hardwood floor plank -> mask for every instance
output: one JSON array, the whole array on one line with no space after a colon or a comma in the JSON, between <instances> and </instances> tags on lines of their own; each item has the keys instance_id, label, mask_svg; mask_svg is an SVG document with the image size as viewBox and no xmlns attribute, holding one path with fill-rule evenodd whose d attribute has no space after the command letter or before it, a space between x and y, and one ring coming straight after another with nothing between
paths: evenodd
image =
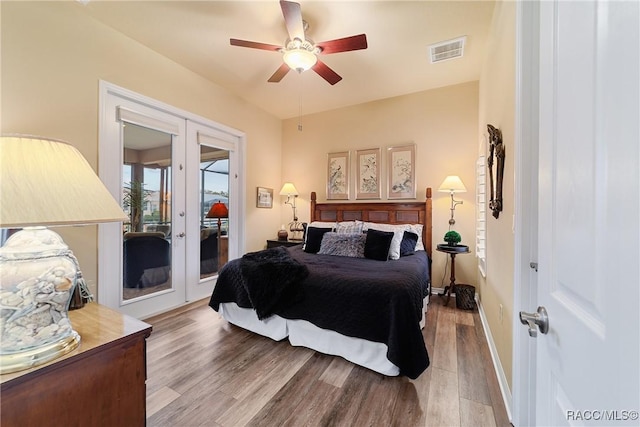
<instances>
[{"instance_id":1,"label":"hardwood floor plank","mask_svg":"<svg viewBox=\"0 0 640 427\"><path fill-rule=\"evenodd\" d=\"M387 377L380 374L376 374L376 380L371 382L371 386L368 391L368 395L364 397L360 410L356 419L354 420L353 425L362 426L371 426L375 425L386 426L391 425L394 408L403 383L409 380L403 377Z\"/></svg>"},{"instance_id":2,"label":"hardwood floor plank","mask_svg":"<svg viewBox=\"0 0 640 427\"><path fill-rule=\"evenodd\" d=\"M470 400L462 398L460 400L460 409L461 427L496 427L493 411L491 406Z\"/></svg>"},{"instance_id":3,"label":"hardwood floor plank","mask_svg":"<svg viewBox=\"0 0 640 427\"><path fill-rule=\"evenodd\" d=\"M234 399L220 392L211 392L205 389L192 389L152 416L147 418L147 425L151 427L202 426L220 426L215 421L216 416L223 413L228 407L234 403Z\"/></svg>"},{"instance_id":4,"label":"hardwood floor plank","mask_svg":"<svg viewBox=\"0 0 640 427\"><path fill-rule=\"evenodd\" d=\"M300 369L273 397L250 421L248 425L254 427L258 427L262 426L267 427L284 424L291 414L300 405L303 400L311 400L317 398L316 387L319 378L335 358L325 355L316 352Z\"/></svg>"},{"instance_id":5,"label":"hardwood floor plank","mask_svg":"<svg viewBox=\"0 0 640 427\"><path fill-rule=\"evenodd\" d=\"M508 418L497 377L493 364L487 341L486 340L484 330L479 318L479 314L475 314L475 326L476 336L480 345L480 355L484 361L483 365L489 393L497 426L512 426Z\"/></svg>"},{"instance_id":6,"label":"hardwood floor plank","mask_svg":"<svg viewBox=\"0 0 640 427\"><path fill-rule=\"evenodd\" d=\"M493 415L495 426L508 426L508 420L477 311L461 314L452 301L445 307L441 298L434 296L431 300L423 333L432 364L417 380L410 380L405 377L387 377L350 363L343 359L291 346L287 341L277 342L228 324L204 302L150 319L154 329L148 341L147 422L149 426L204 426L219 427L303 425L318 426L358 426L362 425L410 427L414 426L491 425L488 416ZM465 378L477 378L484 375L490 404L486 405L460 396L468 387L475 388L475 380L466 382ZM469 325L469 313L473 319L473 326Z\"/></svg>"},{"instance_id":7,"label":"hardwood floor plank","mask_svg":"<svg viewBox=\"0 0 640 427\"><path fill-rule=\"evenodd\" d=\"M301 367L313 356L314 351L301 347L294 347L289 345L285 342L281 342L279 346L275 347L276 352L269 353L262 363L258 361L261 365L256 369L243 371L243 375L254 378L254 380L230 394L239 400L250 399L257 393L257 391L266 387L272 387L276 384L280 383L281 379L288 375L292 376L296 370L296 366ZM274 394L279 390L275 390Z\"/></svg>"},{"instance_id":8,"label":"hardwood floor plank","mask_svg":"<svg viewBox=\"0 0 640 427\"><path fill-rule=\"evenodd\" d=\"M474 326L474 320L473 311L457 310L456 313L456 322L457 324L461 324L469 326Z\"/></svg>"},{"instance_id":9,"label":"hardwood floor plank","mask_svg":"<svg viewBox=\"0 0 640 427\"><path fill-rule=\"evenodd\" d=\"M313 392L314 398L303 399L299 405L292 411L290 411L290 415L282 425L284 427L313 426L321 426L322 417L327 410L335 405L336 400L340 397L335 386L316 380ZM277 424L270 424L272 426Z\"/></svg>"},{"instance_id":10,"label":"hardwood floor plank","mask_svg":"<svg viewBox=\"0 0 640 427\"><path fill-rule=\"evenodd\" d=\"M455 312L449 310L445 307L441 307L438 313L435 341L431 361L431 366L453 372L457 371L456 340L456 333Z\"/></svg>"},{"instance_id":11,"label":"hardwood floor plank","mask_svg":"<svg viewBox=\"0 0 640 427\"><path fill-rule=\"evenodd\" d=\"M428 395L428 388L425 390L420 390L424 393L422 398L416 386L416 382L409 380L401 385L393 411L389 425L399 427L424 426L426 421L426 403ZM420 378L422 378L431 374L423 373Z\"/></svg>"},{"instance_id":12,"label":"hardwood floor plank","mask_svg":"<svg viewBox=\"0 0 640 427\"><path fill-rule=\"evenodd\" d=\"M166 386L160 389L147 397L147 410L146 408L147 417L151 416L181 396L180 394Z\"/></svg>"},{"instance_id":13,"label":"hardwood floor plank","mask_svg":"<svg viewBox=\"0 0 640 427\"><path fill-rule=\"evenodd\" d=\"M265 405L269 402L282 386L284 386L298 370L312 355L314 351L301 347L292 347L292 350L287 358L273 371L266 376L257 380L254 384L254 392L230 407L222 416L215 420L223 426L233 427L247 424L261 409Z\"/></svg>"},{"instance_id":14,"label":"hardwood floor plank","mask_svg":"<svg viewBox=\"0 0 640 427\"><path fill-rule=\"evenodd\" d=\"M486 378L483 365L484 365L476 334L475 327L459 324L456 326L457 332L457 347L459 391L460 397L487 405L491 405L491 398L489 394Z\"/></svg>"},{"instance_id":15,"label":"hardwood floor plank","mask_svg":"<svg viewBox=\"0 0 640 427\"><path fill-rule=\"evenodd\" d=\"M369 395L369 390L376 379L377 374L365 368L355 365L340 391L339 397L336 401L336 404L325 413L321 421L321 426L333 426L346 427L354 425L352 421L356 419L362 404Z\"/></svg>"},{"instance_id":16,"label":"hardwood floor plank","mask_svg":"<svg viewBox=\"0 0 640 427\"><path fill-rule=\"evenodd\" d=\"M348 377L354 366L354 364L340 357L334 357L330 364L320 377L320 380L339 388L343 386L344 383Z\"/></svg>"},{"instance_id":17,"label":"hardwood floor plank","mask_svg":"<svg viewBox=\"0 0 640 427\"><path fill-rule=\"evenodd\" d=\"M429 393L427 412L427 425L440 426L449 426L451 427L460 426L460 416L457 373L433 367L431 373L431 381Z\"/></svg>"}]
</instances>

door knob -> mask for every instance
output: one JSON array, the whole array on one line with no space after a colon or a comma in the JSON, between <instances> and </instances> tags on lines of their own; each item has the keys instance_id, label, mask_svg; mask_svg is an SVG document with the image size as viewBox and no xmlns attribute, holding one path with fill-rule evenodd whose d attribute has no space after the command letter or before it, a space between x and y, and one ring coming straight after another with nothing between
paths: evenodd
<instances>
[{"instance_id":1,"label":"door knob","mask_svg":"<svg viewBox=\"0 0 640 427\"><path fill-rule=\"evenodd\" d=\"M180 233L176 236L180 238L181 238L185 237L185 233L183 232Z\"/></svg>"},{"instance_id":2,"label":"door knob","mask_svg":"<svg viewBox=\"0 0 640 427\"><path fill-rule=\"evenodd\" d=\"M531 337L537 337L537 332L536 325L542 334L546 334L549 329L549 323L547 311L544 307L540 306L537 308L537 312L533 313L529 313L522 311L520 311L519 315L521 323L528 326L528 332Z\"/></svg>"}]
</instances>

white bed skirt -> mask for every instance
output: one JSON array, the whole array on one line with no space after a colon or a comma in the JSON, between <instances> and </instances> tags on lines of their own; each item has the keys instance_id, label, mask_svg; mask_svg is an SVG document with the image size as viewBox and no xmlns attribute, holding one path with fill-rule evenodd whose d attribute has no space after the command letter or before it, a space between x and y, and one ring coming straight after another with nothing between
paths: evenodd
<instances>
[{"instance_id":1,"label":"white bed skirt","mask_svg":"<svg viewBox=\"0 0 640 427\"><path fill-rule=\"evenodd\" d=\"M385 344L347 336L333 331L320 328L305 320L289 320L275 315L263 320L258 319L255 310L241 307L234 303L220 303L219 312L228 322L243 328L278 341L288 337L289 342L295 346L303 346L325 354L340 356L349 361L387 376L399 376L399 368L387 359L387 348ZM420 323L422 329L425 325L425 314L429 296L423 302L424 311Z\"/></svg>"}]
</instances>

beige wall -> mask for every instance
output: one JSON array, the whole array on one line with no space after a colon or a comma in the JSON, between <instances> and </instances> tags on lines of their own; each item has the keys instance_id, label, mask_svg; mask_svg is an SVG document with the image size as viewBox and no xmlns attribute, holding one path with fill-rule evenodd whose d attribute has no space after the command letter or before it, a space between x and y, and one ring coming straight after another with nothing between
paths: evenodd
<instances>
[{"instance_id":1,"label":"beige wall","mask_svg":"<svg viewBox=\"0 0 640 427\"><path fill-rule=\"evenodd\" d=\"M264 241L279 224L281 206L277 205L272 209L255 209L256 185L277 188L280 184L281 160L281 121L249 104L209 81L81 13L82 5L76 2L0 2L2 55L1 71L2 133L24 133L65 140L78 148L96 170L98 159L98 81L102 79L152 98L245 132L247 140L246 161L247 166L246 187L246 250L256 250L264 247ZM59 228L58 230L79 259L84 274L94 292L97 288L97 226Z\"/></svg>"},{"instance_id":2,"label":"beige wall","mask_svg":"<svg viewBox=\"0 0 640 427\"><path fill-rule=\"evenodd\" d=\"M513 226L514 202L515 104L515 2L496 2L489 42L489 50L481 76L480 89L479 132L487 134L486 125L490 124L501 129L506 152L503 191L503 210L498 219L487 214L487 232L486 236L487 254L486 279L478 273L478 279L482 304L502 366L510 386L512 382L512 346L514 240ZM504 313L500 317L500 306ZM486 147L479 147L486 152Z\"/></svg>"},{"instance_id":3,"label":"beige wall","mask_svg":"<svg viewBox=\"0 0 640 427\"><path fill-rule=\"evenodd\" d=\"M412 143L416 143L417 169L416 180L418 200L424 199L426 186L433 187L433 216L434 244L441 242L448 227L450 200L448 193L438 193L437 189L447 175L459 175L469 191L458 196L465 202L456 208L456 230L462 234L463 242L473 248L475 235L474 229L475 169L478 135L478 81L386 99L302 117L303 132L297 130L298 118L283 121L282 180L294 182L299 192L299 219L308 222L310 191L316 191L319 201L326 201L327 153L350 150L352 159L350 182L351 200L355 200L355 176L353 168L356 150L381 147L384 154L385 147ZM475 283L476 262L473 254L457 257L456 274L459 283ZM441 287L446 256L434 251L433 280L434 286ZM292 220L289 206L283 212L282 223ZM386 171L386 159L383 153L382 172ZM386 200L386 185L383 184L382 198Z\"/></svg>"}]
</instances>

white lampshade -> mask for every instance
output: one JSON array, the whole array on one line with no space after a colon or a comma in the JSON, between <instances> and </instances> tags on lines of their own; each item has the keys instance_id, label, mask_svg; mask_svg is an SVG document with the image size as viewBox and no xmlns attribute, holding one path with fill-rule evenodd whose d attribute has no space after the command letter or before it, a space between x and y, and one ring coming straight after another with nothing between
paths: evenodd
<instances>
[{"instance_id":1,"label":"white lampshade","mask_svg":"<svg viewBox=\"0 0 640 427\"><path fill-rule=\"evenodd\" d=\"M283 186L279 194L285 196L298 196L299 194L293 183L288 182L283 185Z\"/></svg>"},{"instance_id":2,"label":"white lampshade","mask_svg":"<svg viewBox=\"0 0 640 427\"><path fill-rule=\"evenodd\" d=\"M299 72L308 70L316 64L317 60L317 56L312 52L303 48L295 48L297 49L287 50L283 55L283 60L290 68Z\"/></svg>"},{"instance_id":3,"label":"white lampshade","mask_svg":"<svg viewBox=\"0 0 640 427\"><path fill-rule=\"evenodd\" d=\"M0 228L28 227L13 234L0 249L0 289L4 303L0 327L0 374L11 373L45 363L71 351L79 345L81 336L73 329L68 317L68 309L75 287L86 288L76 258L59 235L43 226L97 223L127 220L126 215L78 150L66 143L46 139L16 136L2 136L0 140Z\"/></svg>"},{"instance_id":4,"label":"white lampshade","mask_svg":"<svg viewBox=\"0 0 640 427\"><path fill-rule=\"evenodd\" d=\"M63 142L32 137L4 136L0 138L0 227L10 228L27 226L66 225L110 222L128 220L126 215L85 159L75 147Z\"/></svg>"},{"instance_id":5,"label":"white lampshade","mask_svg":"<svg viewBox=\"0 0 640 427\"><path fill-rule=\"evenodd\" d=\"M440 186L438 190L439 192L456 193L467 192L466 188L461 180L458 176L447 176Z\"/></svg>"}]
</instances>

